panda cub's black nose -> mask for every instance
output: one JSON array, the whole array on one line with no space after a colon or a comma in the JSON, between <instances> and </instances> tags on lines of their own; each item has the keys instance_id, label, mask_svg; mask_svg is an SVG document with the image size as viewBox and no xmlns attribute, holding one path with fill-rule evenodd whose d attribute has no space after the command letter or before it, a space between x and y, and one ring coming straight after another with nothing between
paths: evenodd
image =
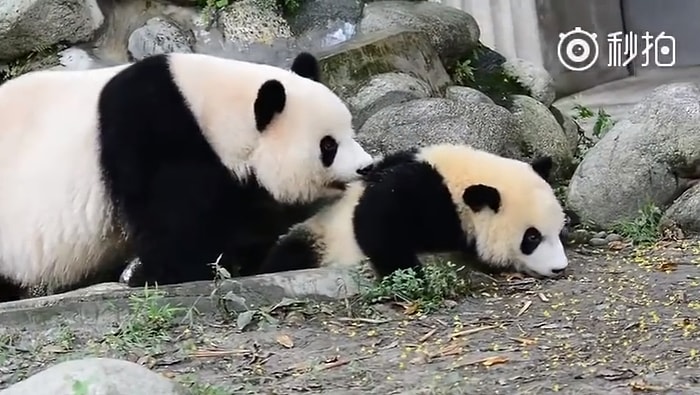
<instances>
[{"instance_id":1,"label":"panda cub's black nose","mask_svg":"<svg viewBox=\"0 0 700 395\"><path fill-rule=\"evenodd\" d=\"M369 174L369 172L373 169L374 165L372 164L365 167L361 168L355 171L358 173L358 174L363 176Z\"/></svg>"}]
</instances>

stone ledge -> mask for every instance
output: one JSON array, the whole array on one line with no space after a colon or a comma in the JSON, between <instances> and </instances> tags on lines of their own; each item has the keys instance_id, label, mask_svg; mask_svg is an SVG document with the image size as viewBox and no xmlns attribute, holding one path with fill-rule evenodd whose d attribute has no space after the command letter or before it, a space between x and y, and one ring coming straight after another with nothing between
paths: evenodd
<instances>
[{"instance_id":1,"label":"stone ledge","mask_svg":"<svg viewBox=\"0 0 700 395\"><path fill-rule=\"evenodd\" d=\"M282 298L309 299L320 301L331 301L353 296L359 294L360 284L358 275L354 270L335 268L319 268L243 277L222 281L215 293L221 296L232 293L249 307L277 304ZM62 315L72 318L78 316L85 318L105 315L110 307L127 308L129 296L143 292L143 288L131 288L118 283L104 283L60 294L4 303L0 303L0 321L5 325L43 322ZM195 308L200 312L212 312L218 307L210 297L215 290L213 282L202 281L173 285L161 286L157 289L164 293L166 303ZM231 302L230 309L240 311L246 309L241 303Z\"/></svg>"}]
</instances>

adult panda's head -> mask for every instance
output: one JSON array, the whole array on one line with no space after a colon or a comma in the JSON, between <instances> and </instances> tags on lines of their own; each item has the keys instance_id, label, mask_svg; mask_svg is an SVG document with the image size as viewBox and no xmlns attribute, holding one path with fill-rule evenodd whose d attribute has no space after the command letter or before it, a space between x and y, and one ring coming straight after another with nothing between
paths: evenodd
<instances>
[{"instance_id":1,"label":"adult panda's head","mask_svg":"<svg viewBox=\"0 0 700 395\"><path fill-rule=\"evenodd\" d=\"M260 183L279 200L287 202L306 202L323 196L335 189L342 189L345 183L357 179L363 170L372 164L373 158L355 141L351 114L344 102L327 87L320 82L320 67L315 57L307 53L300 53L293 62L290 75L282 81L275 79L268 80L259 88L254 107L256 126L261 135L259 142L249 160Z\"/></svg>"},{"instance_id":2,"label":"adult panda's head","mask_svg":"<svg viewBox=\"0 0 700 395\"><path fill-rule=\"evenodd\" d=\"M443 176L455 202L459 208L462 224L482 263L495 269L519 271L537 277L559 277L569 264L566 253L559 235L565 225L565 214L551 187L547 181L552 167L552 159L546 156L531 163L506 158L465 146L438 145L422 150L421 157L433 165Z\"/></svg>"}]
</instances>

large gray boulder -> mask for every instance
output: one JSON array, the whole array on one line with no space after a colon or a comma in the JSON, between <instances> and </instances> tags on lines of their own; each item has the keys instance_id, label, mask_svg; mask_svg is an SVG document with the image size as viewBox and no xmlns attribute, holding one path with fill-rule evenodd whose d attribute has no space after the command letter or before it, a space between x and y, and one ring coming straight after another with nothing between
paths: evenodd
<instances>
[{"instance_id":1,"label":"large gray boulder","mask_svg":"<svg viewBox=\"0 0 700 395\"><path fill-rule=\"evenodd\" d=\"M392 73L382 73L374 76L366 83L360 86L356 93L347 99L347 102L353 115L353 119L356 129L359 129L369 117L383 108L389 106L420 98L426 98L431 96L431 88L427 83L406 73L394 72Z\"/></svg>"},{"instance_id":2,"label":"large gray boulder","mask_svg":"<svg viewBox=\"0 0 700 395\"><path fill-rule=\"evenodd\" d=\"M73 360L59 363L33 375L26 379L15 384L0 392L1 395L74 395L78 394L125 395L188 395L192 393L176 382L133 362L107 358L86 358L78 360Z\"/></svg>"},{"instance_id":3,"label":"large gray boulder","mask_svg":"<svg viewBox=\"0 0 700 395\"><path fill-rule=\"evenodd\" d=\"M354 24L358 22L362 13L362 2L355 0L305 0L300 2L300 8L294 13L287 18L292 32L295 36L300 37L309 34L310 32L325 31L331 26L346 22Z\"/></svg>"},{"instance_id":4,"label":"large gray boulder","mask_svg":"<svg viewBox=\"0 0 700 395\"><path fill-rule=\"evenodd\" d=\"M480 36L480 31L476 20L469 14L456 8L438 3L423 1L376 1L366 5L357 31L364 34L397 27L412 29L424 32L430 39L445 66L449 68L455 61L468 54L476 46Z\"/></svg>"},{"instance_id":5,"label":"large gray boulder","mask_svg":"<svg viewBox=\"0 0 700 395\"><path fill-rule=\"evenodd\" d=\"M191 30L183 28L174 22L162 17L156 17L148 20L145 25L139 28L135 29L129 37L127 43L128 51L135 60L139 60L152 55L177 52L182 53L191 53L195 38Z\"/></svg>"},{"instance_id":6,"label":"large gray boulder","mask_svg":"<svg viewBox=\"0 0 700 395\"><path fill-rule=\"evenodd\" d=\"M104 17L98 5L96 0L1 0L0 5L0 60L10 60L37 49L47 47L61 42L76 43L90 40L95 32L104 22Z\"/></svg>"},{"instance_id":7,"label":"large gray boulder","mask_svg":"<svg viewBox=\"0 0 700 395\"><path fill-rule=\"evenodd\" d=\"M500 106L482 103L467 104L453 100L438 98L425 98L388 106L377 112L369 118L358 132L358 140L372 154L385 153L408 148L439 143L465 143L498 154L521 159L520 145L521 132L514 116L507 110Z\"/></svg>"},{"instance_id":8,"label":"large gray boulder","mask_svg":"<svg viewBox=\"0 0 700 395\"><path fill-rule=\"evenodd\" d=\"M225 38L230 42L234 43L243 49L247 49L250 44L257 43L270 44L279 39L284 39L292 37L292 33L286 20L280 16L274 2L270 0L265 1L253 0L241 0L233 2L218 13L218 24L222 31Z\"/></svg>"},{"instance_id":9,"label":"large gray boulder","mask_svg":"<svg viewBox=\"0 0 700 395\"><path fill-rule=\"evenodd\" d=\"M430 88L431 95L439 96L443 95L446 88L451 84L451 80L429 38L425 33L398 28L393 28L362 35L334 47L325 50L319 54L321 68L324 81L335 93L345 100L357 94L358 90L374 76L379 74L397 72L411 75L425 82Z\"/></svg>"},{"instance_id":10,"label":"large gray boulder","mask_svg":"<svg viewBox=\"0 0 700 395\"><path fill-rule=\"evenodd\" d=\"M484 93L476 89L468 87L462 86L451 86L446 89L445 98L457 101L466 104L478 103L482 103L494 105L493 100Z\"/></svg>"},{"instance_id":11,"label":"large gray boulder","mask_svg":"<svg viewBox=\"0 0 700 395\"><path fill-rule=\"evenodd\" d=\"M662 226L668 226L672 225L677 226L689 233L700 234L700 183L696 183L693 187L689 188L676 199L665 212L661 220ZM700 179L700 173L696 176Z\"/></svg>"},{"instance_id":12,"label":"large gray boulder","mask_svg":"<svg viewBox=\"0 0 700 395\"><path fill-rule=\"evenodd\" d=\"M552 157L555 164L554 173L557 179L567 179L573 172L574 149L562 128L555 117L545 105L529 96L519 95L513 95L513 102L511 109L522 131L523 149L528 158L547 156Z\"/></svg>"},{"instance_id":13,"label":"large gray boulder","mask_svg":"<svg viewBox=\"0 0 700 395\"><path fill-rule=\"evenodd\" d=\"M515 78L525 87L529 90L532 97L548 107L552 104L556 96L554 81L550 74L544 68L529 61L522 59L514 58L516 59L507 59L502 66L505 73Z\"/></svg>"},{"instance_id":14,"label":"large gray boulder","mask_svg":"<svg viewBox=\"0 0 700 395\"><path fill-rule=\"evenodd\" d=\"M633 219L642 207L649 203L664 206L670 202L686 184L682 179L693 173L700 158L700 87L692 83L675 83L658 87L634 108L627 119L618 122L587 154L573 175L568 191L567 203L582 219L604 227L610 226L619 221Z\"/></svg>"}]
</instances>

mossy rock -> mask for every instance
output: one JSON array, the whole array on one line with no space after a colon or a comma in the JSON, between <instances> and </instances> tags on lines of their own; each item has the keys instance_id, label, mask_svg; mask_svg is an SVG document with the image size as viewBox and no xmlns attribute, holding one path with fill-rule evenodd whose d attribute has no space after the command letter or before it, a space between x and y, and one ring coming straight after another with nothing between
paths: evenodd
<instances>
[{"instance_id":1,"label":"mossy rock","mask_svg":"<svg viewBox=\"0 0 700 395\"><path fill-rule=\"evenodd\" d=\"M346 42L334 47L319 55L324 81L335 93L345 99L354 95L358 89L374 75L391 72L404 72L424 81L429 85L433 94L441 96L452 82L441 61L438 54L430 43L429 38L422 32L400 28L357 36Z\"/></svg>"}]
</instances>

